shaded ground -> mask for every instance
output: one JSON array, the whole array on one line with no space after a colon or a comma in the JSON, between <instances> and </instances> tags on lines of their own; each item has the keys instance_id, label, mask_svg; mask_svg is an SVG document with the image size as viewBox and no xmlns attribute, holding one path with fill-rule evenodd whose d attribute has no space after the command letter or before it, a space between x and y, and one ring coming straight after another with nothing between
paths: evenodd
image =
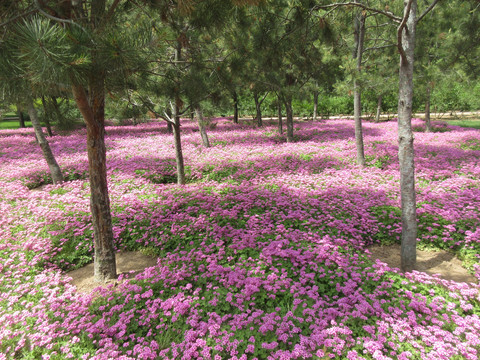
<instances>
[{"instance_id":1,"label":"shaded ground","mask_svg":"<svg viewBox=\"0 0 480 360\"><path fill-rule=\"evenodd\" d=\"M462 267L461 261L454 256L456 255L443 251L427 251L417 250L417 270L431 274L440 274L443 279L452 280L458 282L477 282L475 277L468 273L466 269ZM157 265L157 259L153 257L145 255L140 252L121 252L116 255L117 270L118 274L133 273L133 275L142 271L146 268ZM94 281L93 276L94 271L93 263L68 273L72 279L72 284L76 286L78 291L84 293L89 293L100 285ZM391 267L400 268L400 245L395 244L390 246L377 246L369 248L373 259L378 259L386 263ZM117 281L113 281L109 283L117 283Z\"/></svg>"},{"instance_id":2,"label":"shaded ground","mask_svg":"<svg viewBox=\"0 0 480 360\"><path fill-rule=\"evenodd\" d=\"M417 250L417 263L416 270L424 272L431 275L440 274L443 279L456 281L457 282L468 282L477 283L476 278L469 273L462 265L462 263L454 254L444 251L427 251ZM398 244L388 246L376 246L369 248L373 259L378 259L386 263L391 267L400 268L400 245Z\"/></svg>"},{"instance_id":3,"label":"shaded ground","mask_svg":"<svg viewBox=\"0 0 480 360\"><path fill-rule=\"evenodd\" d=\"M140 252L121 252L116 254L116 258L117 274L123 274L133 272L133 275L142 271L146 268L154 266L157 264L157 258L145 255ZM94 265L92 263L66 274L73 279L71 283L76 286L78 291L84 293L89 293L94 289L100 286L100 284L94 281L93 275L94 273ZM117 281L112 281L106 284L107 285L111 283L117 283Z\"/></svg>"}]
</instances>

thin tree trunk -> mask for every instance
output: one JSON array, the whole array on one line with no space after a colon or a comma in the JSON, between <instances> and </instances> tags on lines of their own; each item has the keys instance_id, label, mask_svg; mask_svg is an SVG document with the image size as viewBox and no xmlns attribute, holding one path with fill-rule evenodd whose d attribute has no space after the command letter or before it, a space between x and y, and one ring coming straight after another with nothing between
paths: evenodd
<instances>
[{"instance_id":1,"label":"thin tree trunk","mask_svg":"<svg viewBox=\"0 0 480 360\"><path fill-rule=\"evenodd\" d=\"M20 128L24 128L26 127L25 123L25 119L23 114L22 109L18 104L17 107L17 111L19 119L19 124Z\"/></svg>"},{"instance_id":2,"label":"thin tree trunk","mask_svg":"<svg viewBox=\"0 0 480 360\"><path fill-rule=\"evenodd\" d=\"M201 136L204 147L209 148L210 144L208 136L206 130L206 122L203 116L203 113L200 104L196 104L198 105L195 105L195 111Z\"/></svg>"},{"instance_id":3,"label":"thin tree trunk","mask_svg":"<svg viewBox=\"0 0 480 360\"><path fill-rule=\"evenodd\" d=\"M180 97L177 92L175 95L175 104L172 109L174 113L172 114L174 123L173 126L174 144L175 148L177 173L177 184L182 185L186 183L183 154L181 140L180 108L182 102ZM176 65L177 67L182 58L182 45L178 40L175 50L175 59Z\"/></svg>"},{"instance_id":4,"label":"thin tree trunk","mask_svg":"<svg viewBox=\"0 0 480 360\"><path fill-rule=\"evenodd\" d=\"M42 96L41 99L44 110L45 115L45 119L44 119L47 131L48 136L51 137L53 136L53 132L51 126L51 124L49 120L49 110L44 96Z\"/></svg>"},{"instance_id":5,"label":"thin tree trunk","mask_svg":"<svg viewBox=\"0 0 480 360\"><path fill-rule=\"evenodd\" d=\"M382 106L382 102L383 96L381 95L380 94L377 98L377 108L375 121L376 123L380 122L380 118Z\"/></svg>"},{"instance_id":6,"label":"thin tree trunk","mask_svg":"<svg viewBox=\"0 0 480 360\"><path fill-rule=\"evenodd\" d=\"M38 142L40 146L45 159L49 168L53 183L58 184L62 183L64 179L60 168L52 152L48 142L45 137L35 108L32 99L28 99L27 107L31 122Z\"/></svg>"},{"instance_id":7,"label":"thin tree trunk","mask_svg":"<svg viewBox=\"0 0 480 360\"><path fill-rule=\"evenodd\" d=\"M60 110L57 100L58 99L54 96L51 96L51 103L53 108L55 112L58 123L62 127L66 126L67 121L64 116Z\"/></svg>"},{"instance_id":8,"label":"thin tree trunk","mask_svg":"<svg viewBox=\"0 0 480 360\"><path fill-rule=\"evenodd\" d=\"M432 132L431 119L430 107L431 103L431 88L428 84L427 86L426 93L425 113L426 132Z\"/></svg>"},{"instance_id":9,"label":"thin tree trunk","mask_svg":"<svg viewBox=\"0 0 480 360\"><path fill-rule=\"evenodd\" d=\"M401 262L401 267L403 271L410 271L414 269L416 264L416 248L417 232L416 209L415 177L414 154L414 148L413 144L414 140L411 124L413 91L413 74L416 19L417 1L413 0L406 25L401 34L401 45L404 52L400 58L399 81L398 124L399 153L402 219ZM409 1L405 0L404 5L406 10Z\"/></svg>"},{"instance_id":10,"label":"thin tree trunk","mask_svg":"<svg viewBox=\"0 0 480 360\"><path fill-rule=\"evenodd\" d=\"M174 111L173 118L175 123L173 125L173 130L175 150L176 159L177 175L177 184L184 185L186 182L184 166L184 161L181 140L181 129L179 111L178 105L174 105Z\"/></svg>"},{"instance_id":11,"label":"thin tree trunk","mask_svg":"<svg viewBox=\"0 0 480 360\"><path fill-rule=\"evenodd\" d=\"M236 125L237 124L239 123L238 106L238 95L236 91L233 92L233 96L234 114L233 121Z\"/></svg>"},{"instance_id":12,"label":"thin tree trunk","mask_svg":"<svg viewBox=\"0 0 480 360\"><path fill-rule=\"evenodd\" d=\"M283 134L283 127L282 110L282 102L280 96L279 96L277 101L278 113L278 128L279 134Z\"/></svg>"},{"instance_id":13,"label":"thin tree trunk","mask_svg":"<svg viewBox=\"0 0 480 360\"><path fill-rule=\"evenodd\" d=\"M258 127L262 127L263 125L261 109L261 105L258 94L256 91L253 93L254 97L255 104L256 110L256 115L257 125Z\"/></svg>"},{"instance_id":14,"label":"thin tree trunk","mask_svg":"<svg viewBox=\"0 0 480 360\"><path fill-rule=\"evenodd\" d=\"M172 123L168 122L167 123L167 131L169 134L173 134L173 127Z\"/></svg>"},{"instance_id":15,"label":"thin tree trunk","mask_svg":"<svg viewBox=\"0 0 480 360\"><path fill-rule=\"evenodd\" d=\"M357 164L363 168L365 165L365 160L363 136L361 113L361 90L356 77L354 80L354 110L355 132L357 159ZM355 18L355 47L353 55L356 60L356 67L358 76L361 73L363 49L364 45L365 25L365 17L360 11Z\"/></svg>"},{"instance_id":16,"label":"thin tree trunk","mask_svg":"<svg viewBox=\"0 0 480 360\"><path fill-rule=\"evenodd\" d=\"M315 90L313 96L313 120L317 120L318 106L318 98L319 94L317 90Z\"/></svg>"},{"instance_id":17,"label":"thin tree trunk","mask_svg":"<svg viewBox=\"0 0 480 360\"><path fill-rule=\"evenodd\" d=\"M292 99L290 95L288 95L284 97L285 108L286 110L286 115L287 135L287 142L292 142L294 141L293 132L293 116L292 103Z\"/></svg>"}]
</instances>

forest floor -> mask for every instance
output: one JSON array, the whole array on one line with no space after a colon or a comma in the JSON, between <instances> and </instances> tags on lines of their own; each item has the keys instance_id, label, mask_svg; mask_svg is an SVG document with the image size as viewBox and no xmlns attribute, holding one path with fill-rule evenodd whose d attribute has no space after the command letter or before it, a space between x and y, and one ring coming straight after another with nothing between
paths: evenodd
<instances>
[{"instance_id":1,"label":"forest floor","mask_svg":"<svg viewBox=\"0 0 480 360\"><path fill-rule=\"evenodd\" d=\"M451 280L459 282L477 283L476 278L469 273L462 265L462 262L453 254L444 250L433 251L417 250L417 271L424 272L430 275L437 275L446 280ZM157 258L146 255L140 252L125 252L116 253L116 262L118 274L129 274L131 277L147 268L157 265ZM67 273L72 279L71 283L77 287L77 291L81 293L90 293L100 286L94 280L93 262L83 267ZM392 268L400 268L400 245L395 244L388 246L374 246L369 249L373 259L377 259L387 264ZM114 280L110 283L117 283Z\"/></svg>"}]
</instances>

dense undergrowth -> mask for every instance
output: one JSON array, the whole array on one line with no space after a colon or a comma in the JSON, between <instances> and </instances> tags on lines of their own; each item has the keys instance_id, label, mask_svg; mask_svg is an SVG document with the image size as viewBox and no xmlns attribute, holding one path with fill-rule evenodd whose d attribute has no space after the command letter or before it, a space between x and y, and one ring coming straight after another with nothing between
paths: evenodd
<instances>
[{"instance_id":1,"label":"dense undergrowth","mask_svg":"<svg viewBox=\"0 0 480 360\"><path fill-rule=\"evenodd\" d=\"M158 257L158 264L137 275L121 275L128 281L90 295L77 293L64 272L84 265L92 260L92 237L84 130L50 139L54 153L71 180L61 186L50 185L46 167L29 130L1 132L0 201L0 324L0 359L302 359L477 359L480 355L480 301L478 285L452 282L417 272L405 275L369 257L368 245L399 243L400 223L396 122L364 125L368 167L356 168L353 121L329 121L298 123L295 127L296 142L290 144L270 126L256 129L219 120L215 130L210 132L212 148L204 149L194 123L186 122L182 125L188 184L180 187L174 184L173 141L162 123L107 128L108 168L116 249L138 250ZM436 123L441 132L416 133L416 152L419 230L419 247L444 249L456 253L479 279L480 243L479 132Z\"/></svg>"}]
</instances>

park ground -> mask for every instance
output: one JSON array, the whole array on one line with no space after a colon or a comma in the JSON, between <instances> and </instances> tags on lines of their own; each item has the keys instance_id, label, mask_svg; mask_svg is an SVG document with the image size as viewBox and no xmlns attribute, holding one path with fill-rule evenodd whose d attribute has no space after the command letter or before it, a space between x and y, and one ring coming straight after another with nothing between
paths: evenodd
<instances>
[{"instance_id":1,"label":"park ground","mask_svg":"<svg viewBox=\"0 0 480 360\"><path fill-rule=\"evenodd\" d=\"M182 128L188 183L184 186L175 185L173 140L162 123L151 122L135 126L107 127L107 163L116 249L130 260L142 255L135 268L125 269L116 282L95 289L76 287L74 276L92 261L92 238L84 129L48 138L68 181L62 185L50 185L47 169L29 128L0 131L0 258L0 323L0 359L303 359L478 359L480 353L479 251L480 247L480 131L435 121L433 133L425 133L423 121L414 119L419 229L418 248L432 255L426 262L451 264L457 260L467 272L460 279L420 271L404 274L391 262L379 260L372 254L379 249L387 256L397 252L400 235L399 180L396 121L365 123L366 168L355 166L354 121L341 119L299 122L295 124L295 143L287 143L273 123L260 128L216 118L209 131L212 148L203 148L195 122L184 121ZM148 258L147 267L137 265Z\"/></svg>"}]
</instances>

